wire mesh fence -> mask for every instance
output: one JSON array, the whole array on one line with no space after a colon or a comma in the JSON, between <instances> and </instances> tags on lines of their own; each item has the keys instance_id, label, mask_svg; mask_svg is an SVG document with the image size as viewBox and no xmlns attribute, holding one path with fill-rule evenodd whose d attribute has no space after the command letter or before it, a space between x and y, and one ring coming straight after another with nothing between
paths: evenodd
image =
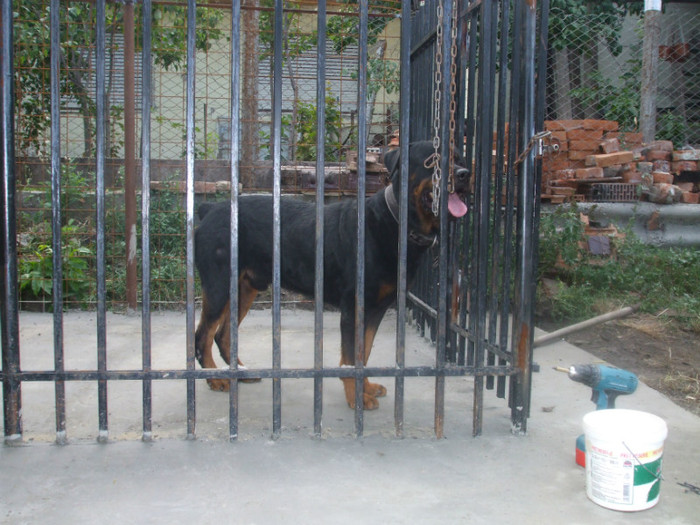
<instances>
[{"instance_id":1,"label":"wire mesh fence","mask_svg":"<svg viewBox=\"0 0 700 525\"><path fill-rule=\"evenodd\" d=\"M619 132L636 134L639 130L640 98L644 21L639 12L640 6L620 2L621 8L608 2L581 4L575 9L554 1L550 18L550 51L547 84L547 120L565 120L598 119L618 122ZM660 18L660 28L656 140L672 140L677 148L700 143L700 10L698 5L675 5L668 3Z\"/></svg>"},{"instance_id":2,"label":"wire mesh fence","mask_svg":"<svg viewBox=\"0 0 700 525\"><path fill-rule=\"evenodd\" d=\"M560 154L544 166L551 172L583 167L585 156L598 151L603 138L619 138L623 149L640 146L639 121L642 20L636 3L553 2L550 17L546 120L561 123L560 130L551 127L561 145ZM347 160L357 146L358 17L354 1L328 2L325 121L326 174L317 175L312 168L316 153L316 3L300 0L286 3L283 27L282 184L284 192L313 192L317 180L325 180L329 200L354 191L353 175ZM23 308L51 308L50 152L49 25L49 0L16 0L14 8L18 192L19 271ZM60 77L64 284L66 307L76 308L94 305L95 218L95 3L77 0L62 3ZM183 179L185 168L185 9L183 1L154 2L152 138L152 299L154 307L177 307L184 304L184 238ZM107 292L112 307L125 306L127 242L125 222L125 140L140 143L141 48L137 36L134 56L127 56L124 34L124 3L108 1L106 29L107 171ZM230 136L231 14L227 4L207 3L197 8L195 120L196 190L198 199L226 198ZM240 179L243 191L267 190L271 185L272 1L250 0L242 5ZM677 149L700 143L700 5L669 4L662 15L659 56L657 140L671 140ZM399 1L377 1L370 5L367 108L368 146L387 147L398 127L399 41ZM136 123L133 131L125 129L126 98L133 97ZM380 185L380 173L369 172L368 192ZM140 34L140 5L135 5L136 36ZM131 64L135 91L125 91Z\"/></svg>"}]
</instances>

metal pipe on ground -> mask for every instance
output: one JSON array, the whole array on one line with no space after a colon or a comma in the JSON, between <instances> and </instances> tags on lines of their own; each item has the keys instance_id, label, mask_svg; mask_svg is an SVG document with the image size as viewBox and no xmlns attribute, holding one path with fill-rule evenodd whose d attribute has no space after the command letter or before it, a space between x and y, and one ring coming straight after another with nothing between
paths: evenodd
<instances>
[{"instance_id":1,"label":"metal pipe on ground","mask_svg":"<svg viewBox=\"0 0 700 525\"><path fill-rule=\"evenodd\" d=\"M636 305L627 307L592 318L560 329L537 338L534 341L533 347L543 346L572 333L609 321L628 316L638 310L639 306Z\"/></svg>"}]
</instances>

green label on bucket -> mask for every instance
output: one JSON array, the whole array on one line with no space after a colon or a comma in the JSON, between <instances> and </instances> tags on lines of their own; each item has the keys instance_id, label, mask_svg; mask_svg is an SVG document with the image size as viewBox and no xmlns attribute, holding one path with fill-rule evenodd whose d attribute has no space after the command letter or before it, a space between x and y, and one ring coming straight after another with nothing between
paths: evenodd
<instances>
[{"instance_id":1,"label":"green label on bucket","mask_svg":"<svg viewBox=\"0 0 700 525\"><path fill-rule=\"evenodd\" d=\"M644 485L652 482L658 480L661 470L662 457L660 457L653 461L646 463L636 465L634 469L634 486Z\"/></svg>"},{"instance_id":2,"label":"green label on bucket","mask_svg":"<svg viewBox=\"0 0 700 525\"><path fill-rule=\"evenodd\" d=\"M659 496L660 488L660 479L657 479L650 489L647 498L647 502L651 502Z\"/></svg>"}]
</instances>

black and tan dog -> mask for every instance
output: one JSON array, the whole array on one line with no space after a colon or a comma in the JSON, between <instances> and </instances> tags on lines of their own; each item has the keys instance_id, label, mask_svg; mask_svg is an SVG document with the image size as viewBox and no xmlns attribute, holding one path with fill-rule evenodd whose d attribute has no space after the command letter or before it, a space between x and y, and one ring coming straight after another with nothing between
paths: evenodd
<instances>
[{"instance_id":1,"label":"black and tan dog","mask_svg":"<svg viewBox=\"0 0 700 525\"><path fill-rule=\"evenodd\" d=\"M195 336L195 355L203 368L215 368L211 347L215 340L224 360L229 363L230 205L226 202L201 205L198 211L201 222L195 233L195 262L201 278L203 297L202 315ZM365 319L365 364L369 356L376 331L386 311L396 300L398 228L399 154L395 149L384 156L392 183L366 200ZM357 201L353 199L327 204L324 209L324 301L341 309L341 365L354 365L356 285L356 231ZM273 204L271 195L244 195L239 200L239 272L238 323L244 318L258 292L267 289L272 279L272 258ZM284 196L281 200L281 287L313 297L315 266L315 204ZM430 141L410 144L409 161L408 228L409 232L407 267L408 283L413 278L420 255L436 240L440 220L432 213L433 189L431 159L435 149ZM469 171L460 165L457 158L454 179L454 192L450 194L448 208L452 216L461 217L468 211L463 201L469 186ZM378 408L377 398L386 395L386 389L365 379L363 403L366 409ZM343 379L347 401L352 408L355 403L355 379ZM228 380L209 379L210 387L215 390L228 390Z\"/></svg>"}]
</instances>

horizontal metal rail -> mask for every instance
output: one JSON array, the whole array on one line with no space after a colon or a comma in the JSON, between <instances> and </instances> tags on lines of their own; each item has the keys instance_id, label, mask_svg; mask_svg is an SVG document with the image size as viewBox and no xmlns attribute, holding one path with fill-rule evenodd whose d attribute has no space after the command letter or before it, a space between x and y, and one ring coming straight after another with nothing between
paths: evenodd
<instances>
[{"instance_id":1,"label":"horizontal metal rail","mask_svg":"<svg viewBox=\"0 0 700 525\"><path fill-rule=\"evenodd\" d=\"M484 367L449 365L443 367L423 366L398 368L394 367L364 367L360 369L353 367L345 367L325 368L321 370L303 369L204 369L188 370L184 369L164 370L106 370L24 371L13 374L13 378L20 381L86 381L109 380L190 380L215 378L220 379L297 379L322 377L327 378L399 377L471 376L509 376L517 373L517 368L509 366L488 366Z\"/></svg>"}]
</instances>

